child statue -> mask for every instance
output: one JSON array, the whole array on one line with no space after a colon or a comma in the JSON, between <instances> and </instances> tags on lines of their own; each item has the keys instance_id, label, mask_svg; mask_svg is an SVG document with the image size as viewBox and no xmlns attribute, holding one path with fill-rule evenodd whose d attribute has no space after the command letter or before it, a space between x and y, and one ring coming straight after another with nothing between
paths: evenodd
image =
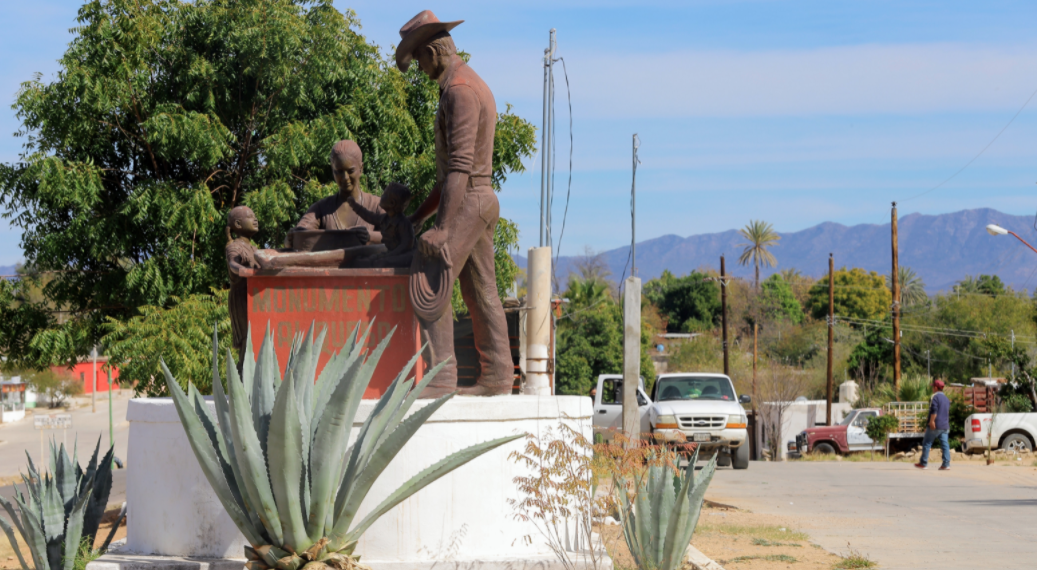
<instances>
[{"instance_id":1,"label":"child statue","mask_svg":"<svg viewBox=\"0 0 1037 570\"><path fill-rule=\"evenodd\" d=\"M376 231L380 232L382 241L388 251L360 260L356 264L357 266L378 267L410 267L416 243L413 225L404 212L411 199L411 193L407 186L397 183L390 183L384 190L379 204L384 213L373 212L354 200L352 196L347 198L347 202L356 214L366 222L373 225Z\"/></svg>"},{"instance_id":2,"label":"child statue","mask_svg":"<svg viewBox=\"0 0 1037 570\"><path fill-rule=\"evenodd\" d=\"M255 258L256 250L249 239L259 231L258 219L248 206L237 206L229 211L226 232L228 241L225 251L229 274L230 288L228 299L228 306L232 332L232 344L238 355L239 370L244 357L248 328L247 299L247 280L239 274L244 269L255 269L260 267ZM232 234L238 236L232 239Z\"/></svg>"}]
</instances>

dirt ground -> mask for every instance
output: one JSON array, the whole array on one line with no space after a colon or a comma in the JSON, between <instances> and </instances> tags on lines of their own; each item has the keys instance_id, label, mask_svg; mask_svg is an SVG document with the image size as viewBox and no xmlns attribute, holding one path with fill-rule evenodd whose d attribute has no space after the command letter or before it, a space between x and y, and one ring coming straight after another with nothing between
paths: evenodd
<instances>
[{"instance_id":1,"label":"dirt ground","mask_svg":"<svg viewBox=\"0 0 1037 570\"><path fill-rule=\"evenodd\" d=\"M0 570L20 570L20 564L6 536L0 533ZM101 545L110 531L113 522L118 515L121 506L115 506L108 509L102 519L95 544L95 548ZM20 550L27 563L32 566L31 556L17 529L13 529L18 540ZM113 540L119 540L126 537L125 519L117 531Z\"/></svg>"},{"instance_id":2,"label":"dirt ground","mask_svg":"<svg viewBox=\"0 0 1037 570\"><path fill-rule=\"evenodd\" d=\"M745 510L718 505L708 505L703 508L692 542L696 548L729 570L772 570L792 568L799 570L831 570L844 561L841 557L830 553L811 543L805 533L796 530L796 522L793 518L754 513ZM635 566L625 543L620 526L605 526L599 530L617 570L632 570Z\"/></svg>"}]
</instances>

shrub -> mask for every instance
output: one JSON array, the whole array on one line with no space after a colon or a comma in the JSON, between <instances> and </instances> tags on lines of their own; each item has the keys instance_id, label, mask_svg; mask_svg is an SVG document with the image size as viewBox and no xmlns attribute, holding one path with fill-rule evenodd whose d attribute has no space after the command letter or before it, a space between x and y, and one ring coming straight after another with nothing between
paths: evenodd
<instances>
[{"instance_id":1,"label":"shrub","mask_svg":"<svg viewBox=\"0 0 1037 570\"><path fill-rule=\"evenodd\" d=\"M51 370L46 370L36 373L29 378L28 382L38 394L44 397L51 409L64 406L68 398L80 395L83 391L82 382L71 374L66 372L55 372Z\"/></svg>"}]
</instances>

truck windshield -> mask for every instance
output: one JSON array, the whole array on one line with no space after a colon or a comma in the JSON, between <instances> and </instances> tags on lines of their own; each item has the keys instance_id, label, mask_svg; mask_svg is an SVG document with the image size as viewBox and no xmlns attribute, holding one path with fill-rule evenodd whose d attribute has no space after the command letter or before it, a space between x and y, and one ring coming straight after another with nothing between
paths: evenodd
<instances>
[{"instance_id":1,"label":"truck windshield","mask_svg":"<svg viewBox=\"0 0 1037 570\"><path fill-rule=\"evenodd\" d=\"M659 401L688 400L726 400L731 401L735 400L734 391L730 381L726 378L695 376L674 377L660 378L658 389Z\"/></svg>"},{"instance_id":2,"label":"truck windshield","mask_svg":"<svg viewBox=\"0 0 1037 570\"><path fill-rule=\"evenodd\" d=\"M857 416L857 414L854 410L854 412L848 413L846 416L838 425L843 426L849 426Z\"/></svg>"}]
</instances>

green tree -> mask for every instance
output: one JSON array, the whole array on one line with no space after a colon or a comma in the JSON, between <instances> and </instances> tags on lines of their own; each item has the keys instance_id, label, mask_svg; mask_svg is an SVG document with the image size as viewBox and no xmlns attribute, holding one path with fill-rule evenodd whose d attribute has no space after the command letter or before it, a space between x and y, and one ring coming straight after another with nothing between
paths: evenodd
<instances>
[{"instance_id":1,"label":"green tree","mask_svg":"<svg viewBox=\"0 0 1037 570\"><path fill-rule=\"evenodd\" d=\"M666 269L659 278L649 280L643 288L644 297L658 308L667 319L667 330L673 332L695 332L712 329L719 316L720 310L719 285L707 275L696 271L684 277L676 277Z\"/></svg>"},{"instance_id":2,"label":"green tree","mask_svg":"<svg viewBox=\"0 0 1037 570\"><path fill-rule=\"evenodd\" d=\"M621 374L623 370L623 318L621 306L613 301L581 307L569 306L558 323L557 338L556 390L558 394L587 395L592 386L596 385L598 374ZM646 383L646 389L650 390L655 377L654 367L650 355L652 335L652 329L643 320L641 335L641 356L640 369Z\"/></svg>"},{"instance_id":3,"label":"green tree","mask_svg":"<svg viewBox=\"0 0 1037 570\"><path fill-rule=\"evenodd\" d=\"M906 306L915 305L926 301L928 297L924 290L925 286L924 282L911 268L903 266L898 266L898 285L900 289L901 299L901 305ZM891 274L886 274L886 285L892 292L892 285Z\"/></svg>"},{"instance_id":4,"label":"green tree","mask_svg":"<svg viewBox=\"0 0 1037 570\"><path fill-rule=\"evenodd\" d=\"M953 291L957 294L975 294L992 296L997 296L1006 292L1006 288L998 276L984 275L982 274L977 277L967 276L960 281L954 286Z\"/></svg>"},{"instance_id":5,"label":"green tree","mask_svg":"<svg viewBox=\"0 0 1037 570\"><path fill-rule=\"evenodd\" d=\"M836 271L834 276L835 288L834 294L835 316L853 319L866 319L873 320L886 318L889 314L891 302L891 295L883 277L874 271L868 272L858 267L848 270L845 267ZM826 275L812 286L808 294L810 311L813 318L823 320L828 318L828 276Z\"/></svg>"},{"instance_id":6,"label":"green tree","mask_svg":"<svg viewBox=\"0 0 1037 570\"><path fill-rule=\"evenodd\" d=\"M892 329L888 327L870 326L865 329L864 339L854 347L847 361L847 365L849 373L866 385L873 384L880 376L885 368L892 363L893 359Z\"/></svg>"},{"instance_id":7,"label":"green tree","mask_svg":"<svg viewBox=\"0 0 1037 570\"><path fill-rule=\"evenodd\" d=\"M1019 337L1032 337L1036 332L1032 318L1032 300L1024 294L1006 291L1000 295L966 294L953 293L934 296L931 310L906 313L901 321L905 330L902 340L904 348L902 355L906 364L921 371L927 368L926 350L928 354L933 377L940 377L956 382L967 382L970 378L988 376L988 362L995 375L1010 375L1012 359L1004 355L993 343L1001 343L1010 346L1012 332ZM1028 346L1020 340L1015 347L1022 348Z\"/></svg>"},{"instance_id":8,"label":"green tree","mask_svg":"<svg viewBox=\"0 0 1037 570\"><path fill-rule=\"evenodd\" d=\"M775 246L781 238L773 228L771 224L760 220L751 220L749 224L738 232L748 241L740 245L745 247L739 258L739 264L748 265L751 261L755 269L754 287L758 292L760 281L759 272L761 262L768 266L773 267L777 265L777 260L768 248Z\"/></svg>"},{"instance_id":9,"label":"green tree","mask_svg":"<svg viewBox=\"0 0 1037 570\"><path fill-rule=\"evenodd\" d=\"M800 324L805 317L801 307L794 295L791 287L780 274L773 274L763 282L760 297L760 304L764 315L771 319L785 319L794 324Z\"/></svg>"},{"instance_id":10,"label":"green tree","mask_svg":"<svg viewBox=\"0 0 1037 570\"><path fill-rule=\"evenodd\" d=\"M180 299L226 286L224 254L226 213L234 206L246 204L256 212L262 231L253 238L260 247L275 247L311 203L335 191L327 155L336 139L354 139L364 152L363 188L378 195L387 182L404 182L415 192L414 206L429 193L435 177L433 124L438 101L438 87L414 66L405 74L360 34L356 14L338 12L329 0L152 0L95 0L84 3L55 81L36 78L23 84L14 106L25 142L19 161L0 166L0 208L23 233L22 247L31 272L56 272L44 290L48 302L69 311L65 322L37 313L19 319L19 338L4 338L4 354L12 363L38 369L54 362L75 362L100 340L109 318L125 323L146 306L166 311ZM523 171L522 158L532 155L535 127L503 108L498 116L492 184L499 191L509 172ZM498 287L509 288L517 270L508 253L517 243L517 227L502 217L496 235ZM216 313L200 320L216 321Z\"/></svg>"},{"instance_id":11,"label":"green tree","mask_svg":"<svg viewBox=\"0 0 1037 570\"><path fill-rule=\"evenodd\" d=\"M125 321L109 318L105 325L106 352L112 362L121 362L120 377L121 382L135 382L135 393L150 396L168 396L163 375L155 372L160 370L159 359L163 359L171 370L178 370L177 380L186 391L189 382L203 393L212 393L212 364L210 358L199 358L197 354L212 354L213 323L216 322L221 355L225 354L231 343L230 322L228 314L226 290L215 290L210 294L195 294L183 299L176 298L169 309L153 306L139 307L140 314ZM226 379L226 370L219 367L221 378Z\"/></svg>"}]
</instances>

